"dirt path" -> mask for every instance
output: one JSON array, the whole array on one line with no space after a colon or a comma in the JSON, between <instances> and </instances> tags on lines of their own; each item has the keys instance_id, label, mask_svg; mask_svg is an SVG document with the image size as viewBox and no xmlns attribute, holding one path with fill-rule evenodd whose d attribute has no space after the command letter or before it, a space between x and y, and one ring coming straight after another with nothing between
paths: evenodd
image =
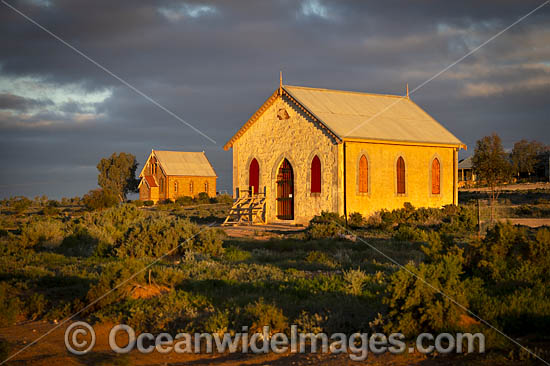
<instances>
[{"instance_id":1,"label":"dirt path","mask_svg":"<svg viewBox=\"0 0 550 366\"><path fill-rule=\"evenodd\" d=\"M411 354L396 355L386 354L379 356L369 355L365 362L351 361L347 354L333 355L311 354L293 354L289 353L279 354L270 353L261 355L225 354L178 354L172 353L164 355L155 352L148 354L143 354L133 351L126 357L117 356L108 346L108 336L111 326L107 324L94 325L96 336L96 345L91 353L81 356L72 355L66 349L64 343L64 333L67 326L62 326L57 329L37 343L29 347L6 363L6 365L21 365L44 366L61 365L65 366L78 365L165 365L169 366L184 365L208 365L215 364L221 366L249 365L253 366L268 365L291 365L295 366L312 365L373 365L377 366L388 365L448 365L450 360L435 360L419 354ZM21 349L43 334L52 329L56 325L48 322L32 322L5 328L0 328L0 336L9 341L12 347L11 354Z\"/></svg>"},{"instance_id":2,"label":"dirt path","mask_svg":"<svg viewBox=\"0 0 550 366\"><path fill-rule=\"evenodd\" d=\"M249 226L245 225L239 226L227 226L221 227L229 237L240 238L245 238L257 240L268 240L272 238L278 238L282 237L286 234L297 233L304 230L304 227L298 226L270 224L268 225L253 225Z\"/></svg>"},{"instance_id":3,"label":"dirt path","mask_svg":"<svg viewBox=\"0 0 550 366\"><path fill-rule=\"evenodd\" d=\"M550 226L550 218L504 218L499 220L504 222L509 221L513 224L516 225L522 225L532 227Z\"/></svg>"}]
</instances>

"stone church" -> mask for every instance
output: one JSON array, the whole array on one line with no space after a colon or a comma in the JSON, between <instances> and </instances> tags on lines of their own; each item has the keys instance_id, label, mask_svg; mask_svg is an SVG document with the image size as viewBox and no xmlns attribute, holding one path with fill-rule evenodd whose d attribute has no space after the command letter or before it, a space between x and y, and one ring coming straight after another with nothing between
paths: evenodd
<instances>
[{"instance_id":1,"label":"stone church","mask_svg":"<svg viewBox=\"0 0 550 366\"><path fill-rule=\"evenodd\" d=\"M224 150L233 149L233 187L235 196L247 191L265 196L264 213L266 222L304 223L322 211L336 212L342 215L358 212L366 217L380 210L402 208L407 201L416 207L440 207L458 202L457 176L458 150L466 147L462 142L410 99L409 96L385 95L285 85L281 83L279 87L224 146Z\"/></svg>"}]
</instances>

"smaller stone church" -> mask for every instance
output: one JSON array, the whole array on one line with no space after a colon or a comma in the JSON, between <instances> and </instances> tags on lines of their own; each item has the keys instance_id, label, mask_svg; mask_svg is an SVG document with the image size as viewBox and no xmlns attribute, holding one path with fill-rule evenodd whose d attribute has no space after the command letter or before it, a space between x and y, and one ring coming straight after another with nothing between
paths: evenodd
<instances>
[{"instance_id":1,"label":"smaller stone church","mask_svg":"<svg viewBox=\"0 0 550 366\"><path fill-rule=\"evenodd\" d=\"M322 211L336 212L346 216L355 211L367 216L381 210L401 208L407 202L417 207L438 207L458 203L458 150L466 147L462 142L415 103L408 96L386 95L285 85L281 84L226 144L223 149L233 149L233 187L235 197L248 191L261 197L263 222L305 223Z\"/></svg>"},{"instance_id":2,"label":"smaller stone church","mask_svg":"<svg viewBox=\"0 0 550 366\"><path fill-rule=\"evenodd\" d=\"M203 192L207 193L210 197L216 196L216 182L217 176L212 166L208 160L204 152L189 152L152 150L139 176L141 180L139 184L139 190L140 200L146 201L149 200L156 202L168 199L174 201L178 198L184 196L194 197Z\"/></svg>"}]
</instances>

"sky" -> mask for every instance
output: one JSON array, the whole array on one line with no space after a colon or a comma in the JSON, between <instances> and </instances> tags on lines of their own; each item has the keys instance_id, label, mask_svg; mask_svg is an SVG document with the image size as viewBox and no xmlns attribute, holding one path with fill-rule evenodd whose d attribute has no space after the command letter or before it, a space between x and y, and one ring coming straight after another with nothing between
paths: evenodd
<instances>
[{"instance_id":1,"label":"sky","mask_svg":"<svg viewBox=\"0 0 550 366\"><path fill-rule=\"evenodd\" d=\"M21 195L32 197L44 194L51 198L80 196L97 187L97 162L117 151L135 154L141 168L151 150L205 151L218 175L218 191L231 190L232 151L223 151L223 146L278 86L281 69L285 84L402 95L407 84L413 90L544 2L527 0L401 1L252 0L248 1L22 0L1 0L0 5L0 163L3 168L0 178L0 198ZM550 144L550 2L413 93L410 97L469 147L460 157L471 155L477 139L494 132L499 133L506 149L522 138ZM9 5L60 38L57 39L8 6ZM60 39L87 56L89 60L63 43Z\"/></svg>"}]
</instances>

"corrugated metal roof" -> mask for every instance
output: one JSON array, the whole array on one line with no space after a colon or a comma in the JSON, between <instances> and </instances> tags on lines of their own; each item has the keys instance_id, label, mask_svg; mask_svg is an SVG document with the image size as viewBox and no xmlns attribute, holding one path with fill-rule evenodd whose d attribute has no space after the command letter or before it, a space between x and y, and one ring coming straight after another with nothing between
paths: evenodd
<instances>
[{"instance_id":1,"label":"corrugated metal roof","mask_svg":"<svg viewBox=\"0 0 550 366\"><path fill-rule=\"evenodd\" d=\"M160 165L166 175L192 176L209 177L215 177L217 176L212 166L208 160L204 152L191 152L169 151L165 151L153 150L152 153L157 158Z\"/></svg>"},{"instance_id":2,"label":"corrugated metal roof","mask_svg":"<svg viewBox=\"0 0 550 366\"><path fill-rule=\"evenodd\" d=\"M340 138L350 138L447 144L460 145L463 143L407 97L364 93L284 85L284 90L301 104Z\"/></svg>"}]
</instances>

